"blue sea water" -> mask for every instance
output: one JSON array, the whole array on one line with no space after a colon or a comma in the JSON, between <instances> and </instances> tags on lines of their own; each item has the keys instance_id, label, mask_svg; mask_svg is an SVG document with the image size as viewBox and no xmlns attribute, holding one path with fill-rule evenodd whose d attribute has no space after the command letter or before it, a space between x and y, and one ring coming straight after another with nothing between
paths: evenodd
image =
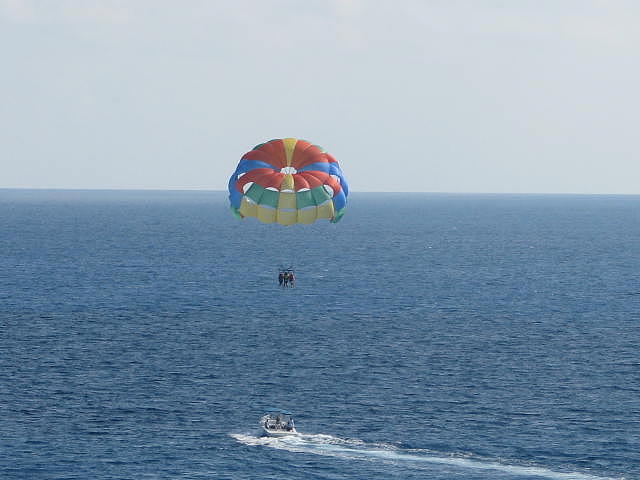
<instances>
[{"instance_id":1,"label":"blue sea water","mask_svg":"<svg viewBox=\"0 0 640 480\"><path fill-rule=\"evenodd\" d=\"M574 196L351 194L349 211L341 223L286 228L233 219L220 192L46 191L0 190L0 479L50 479L575 479L640 479L640 196ZM261 438L257 420L268 406L293 410L301 436L283 439ZM283 290L276 286L277 267L290 264L296 267L298 288Z\"/></svg>"}]
</instances>

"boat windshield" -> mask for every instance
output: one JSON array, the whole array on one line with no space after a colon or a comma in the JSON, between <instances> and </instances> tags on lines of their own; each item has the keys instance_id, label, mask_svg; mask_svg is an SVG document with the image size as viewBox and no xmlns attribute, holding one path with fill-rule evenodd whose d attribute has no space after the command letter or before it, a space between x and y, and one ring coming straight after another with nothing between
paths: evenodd
<instances>
[{"instance_id":1,"label":"boat windshield","mask_svg":"<svg viewBox=\"0 0 640 480\"><path fill-rule=\"evenodd\" d=\"M264 428L271 430L275 430L290 431L294 429L294 424L292 416L290 412L283 411L277 410L279 411L271 411L266 413L262 418L261 422Z\"/></svg>"}]
</instances>

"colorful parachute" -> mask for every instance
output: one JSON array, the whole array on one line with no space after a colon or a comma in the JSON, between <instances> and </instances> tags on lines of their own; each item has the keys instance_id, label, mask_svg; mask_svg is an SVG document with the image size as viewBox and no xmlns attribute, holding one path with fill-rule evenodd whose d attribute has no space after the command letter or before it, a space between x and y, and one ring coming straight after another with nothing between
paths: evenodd
<instances>
[{"instance_id":1,"label":"colorful parachute","mask_svg":"<svg viewBox=\"0 0 640 480\"><path fill-rule=\"evenodd\" d=\"M277 222L283 225L290 225L298 223L310 224L321 218L328 219L335 224L344 214L348 192L348 186L337 161L320 147L303 140L292 138L271 140L257 146L243 156L229 182L229 197L231 209L238 218L255 217L265 223Z\"/></svg>"}]
</instances>

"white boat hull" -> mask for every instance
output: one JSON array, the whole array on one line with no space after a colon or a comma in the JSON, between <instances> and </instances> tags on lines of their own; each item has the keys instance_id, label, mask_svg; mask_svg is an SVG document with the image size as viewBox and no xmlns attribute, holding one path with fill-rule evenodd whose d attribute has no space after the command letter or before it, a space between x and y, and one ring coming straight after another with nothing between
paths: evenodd
<instances>
[{"instance_id":1,"label":"white boat hull","mask_svg":"<svg viewBox=\"0 0 640 480\"><path fill-rule=\"evenodd\" d=\"M268 429L263 427L263 431L264 431L266 435L274 437L284 437L289 436L298 435L298 433L295 429L295 428L291 430L276 430Z\"/></svg>"}]
</instances>

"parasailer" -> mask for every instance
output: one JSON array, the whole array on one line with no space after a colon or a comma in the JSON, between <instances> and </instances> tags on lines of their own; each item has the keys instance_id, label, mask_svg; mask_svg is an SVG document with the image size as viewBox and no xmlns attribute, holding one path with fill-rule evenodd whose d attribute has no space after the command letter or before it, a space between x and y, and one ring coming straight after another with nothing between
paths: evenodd
<instances>
[{"instance_id":1,"label":"parasailer","mask_svg":"<svg viewBox=\"0 0 640 480\"><path fill-rule=\"evenodd\" d=\"M293 138L271 140L257 146L243 156L229 181L229 197L231 210L238 218L255 217L265 223L277 223L288 226L298 223L310 224L319 219L326 219L333 223L338 222L344 214L347 202L348 186L338 163L335 158L320 147L307 141Z\"/></svg>"},{"instance_id":2,"label":"parasailer","mask_svg":"<svg viewBox=\"0 0 640 480\"><path fill-rule=\"evenodd\" d=\"M279 286L284 288L288 287L295 288L295 276L293 267L284 268L282 266L279 270L278 278Z\"/></svg>"}]
</instances>

